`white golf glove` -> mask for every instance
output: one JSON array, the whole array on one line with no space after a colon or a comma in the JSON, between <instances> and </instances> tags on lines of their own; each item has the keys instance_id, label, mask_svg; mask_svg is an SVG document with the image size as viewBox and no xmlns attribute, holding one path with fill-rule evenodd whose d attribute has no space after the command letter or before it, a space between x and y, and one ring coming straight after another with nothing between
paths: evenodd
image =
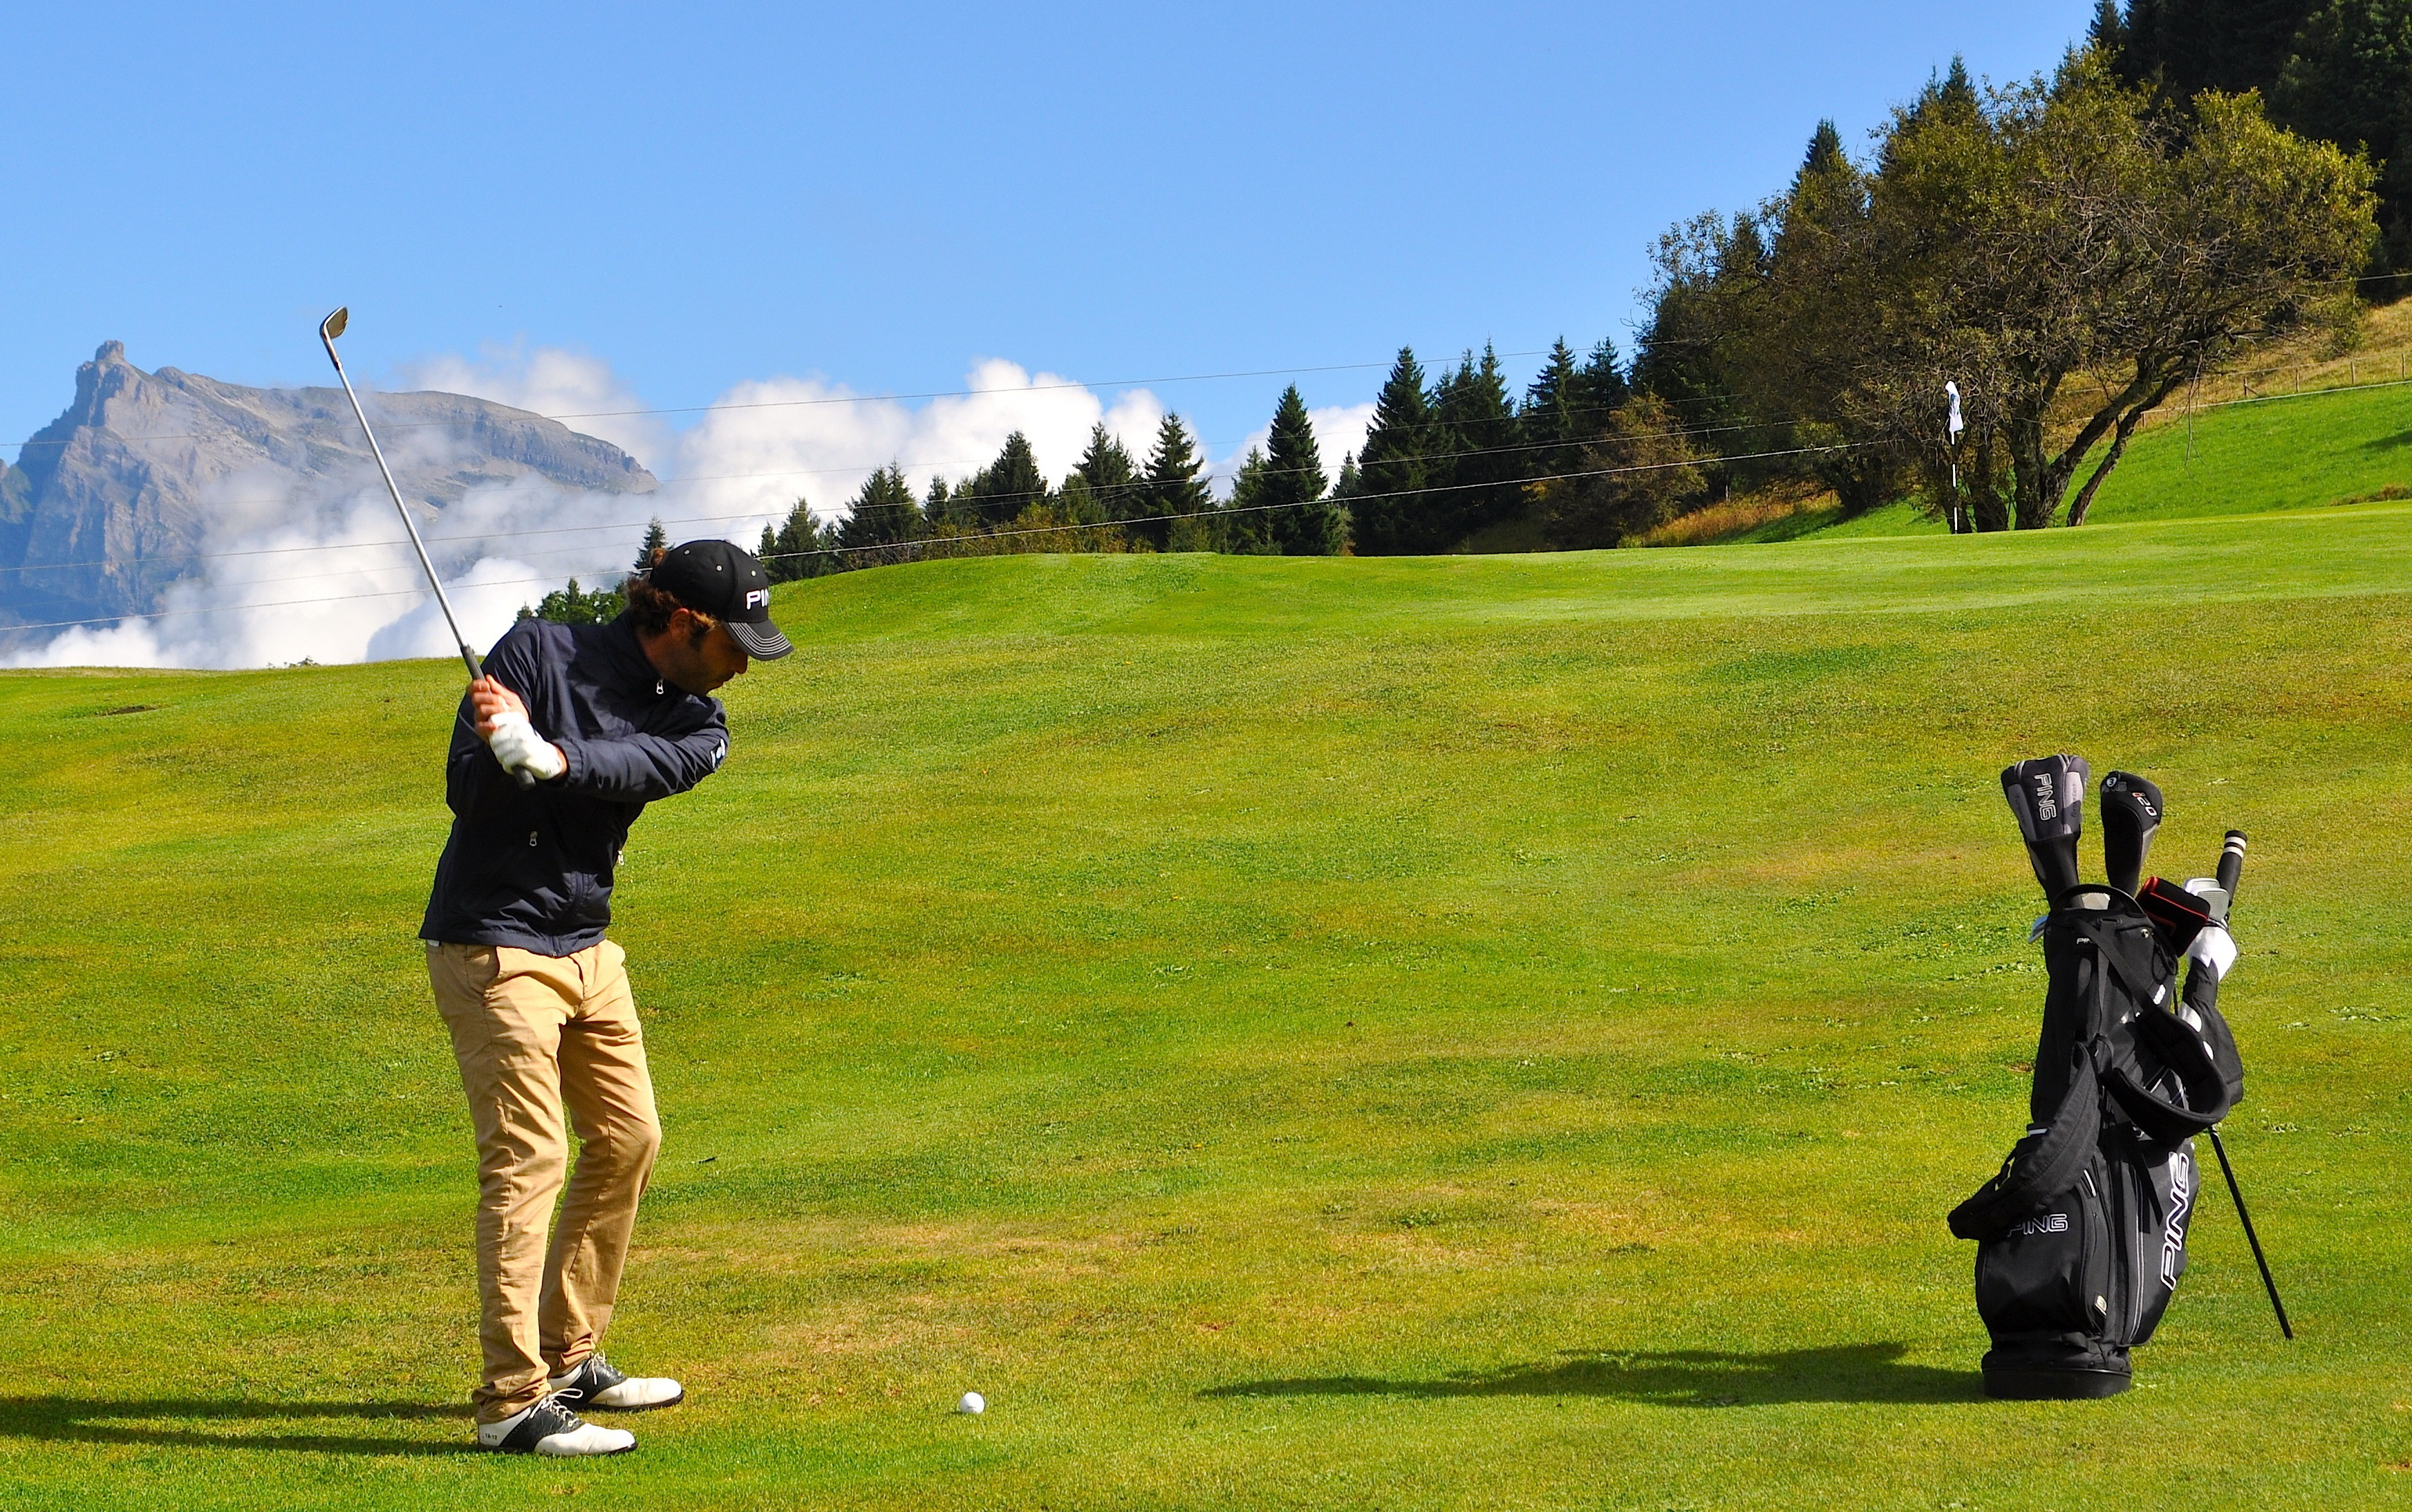
<instances>
[{"instance_id":1,"label":"white golf glove","mask_svg":"<svg viewBox=\"0 0 2412 1512\"><path fill-rule=\"evenodd\" d=\"M2228 932L2222 925L2211 924L2204 927L2198 932L2184 952L2186 959L2198 962L2213 975L2214 981L2221 980L2238 958L2238 948Z\"/></svg>"},{"instance_id":2,"label":"white golf glove","mask_svg":"<svg viewBox=\"0 0 2412 1512\"><path fill-rule=\"evenodd\" d=\"M493 716L488 746L507 771L523 770L539 780L550 781L566 772L566 760L560 751L537 733L523 713L507 709Z\"/></svg>"}]
</instances>

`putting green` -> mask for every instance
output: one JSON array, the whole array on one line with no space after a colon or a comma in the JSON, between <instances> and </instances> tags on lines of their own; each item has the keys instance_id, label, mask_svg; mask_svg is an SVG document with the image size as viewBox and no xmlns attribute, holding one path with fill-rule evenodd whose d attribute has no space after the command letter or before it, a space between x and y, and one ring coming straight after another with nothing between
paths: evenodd
<instances>
[{"instance_id":1,"label":"putting green","mask_svg":"<svg viewBox=\"0 0 2412 1512\"><path fill-rule=\"evenodd\" d=\"M560 1492L601 1507L2315 1507L2400 1502L2412 1445L2399 1189L2412 1083L2400 884L2412 773L2405 735L2412 512L2388 506L1986 537L1817 540L1755 550L1448 559L1000 558L860 573L780 591L799 655L733 686L728 768L639 826L619 903L669 1129L610 1350L628 1368L683 1376L692 1402L642 1419L636 1456L558 1465L465 1451L473 1358L467 1123L411 939L444 824L437 771L458 670L436 662L268 672L0 674L0 749L12 778L0 864L0 1503L12 1507L484 1508ZM2253 832L2228 1003L2252 1074L2228 1136L2302 1337L2280 1343L2224 1193L2205 1200L2192 1273L2127 1397L2081 1404L1983 1401L1966 1247L1941 1222L2019 1134L2043 976L2023 932L2037 903L1994 776L2005 760L2059 748L2153 775L2169 796L2159 868L2205 872L2228 825Z\"/></svg>"}]
</instances>

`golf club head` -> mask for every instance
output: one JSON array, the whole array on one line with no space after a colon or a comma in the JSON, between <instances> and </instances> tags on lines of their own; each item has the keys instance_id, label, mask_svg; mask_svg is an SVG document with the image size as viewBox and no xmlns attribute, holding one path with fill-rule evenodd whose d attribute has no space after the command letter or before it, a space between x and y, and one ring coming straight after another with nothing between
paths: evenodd
<instances>
[{"instance_id":1,"label":"golf club head","mask_svg":"<svg viewBox=\"0 0 2412 1512\"><path fill-rule=\"evenodd\" d=\"M2060 755L2021 761L2004 769L2001 778L2006 797L2018 822L2038 882L2050 902L2079 881L2077 844L2081 829L2081 809L2091 768L2081 756Z\"/></svg>"},{"instance_id":2,"label":"golf club head","mask_svg":"<svg viewBox=\"0 0 2412 1512\"><path fill-rule=\"evenodd\" d=\"M348 308L345 306L337 309L322 320L320 330L322 340L330 344L344 334L347 327Z\"/></svg>"},{"instance_id":3,"label":"golf club head","mask_svg":"<svg viewBox=\"0 0 2412 1512\"><path fill-rule=\"evenodd\" d=\"M2100 791L2107 878L2111 888L2136 895L2145 862L2162 816L2162 794L2154 783L2134 774L2114 770L2102 780Z\"/></svg>"}]
</instances>

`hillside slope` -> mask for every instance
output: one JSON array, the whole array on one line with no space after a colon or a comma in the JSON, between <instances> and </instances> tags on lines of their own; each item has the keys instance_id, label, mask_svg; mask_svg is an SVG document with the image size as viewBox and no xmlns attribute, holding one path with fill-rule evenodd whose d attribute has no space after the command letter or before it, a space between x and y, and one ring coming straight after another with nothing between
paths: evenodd
<instances>
[{"instance_id":1,"label":"hillside slope","mask_svg":"<svg viewBox=\"0 0 2412 1512\"><path fill-rule=\"evenodd\" d=\"M2256 357L2174 400L2140 430L2094 504L2089 522L2114 522L2311 508L2412 494L2412 300L2368 313L2361 343L2351 352L2330 356L2283 347ZM1713 544L1755 544L1807 538L1944 534L1941 522L1925 519L1905 503L1840 521L1831 506L1805 508L1710 537Z\"/></svg>"},{"instance_id":2,"label":"hillside slope","mask_svg":"<svg viewBox=\"0 0 2412 1512\"><path fill-rule=\"evenodd\" d=\"M619 903L669 1132L610 1349L627 1367L682 1374L694 1401L639 1421L640 1454L566 1469L461 1453L472 1363L467 1121L411 940L444 822L437 769L459 670L432 661L262 673L0 673L0 756L19 777L0 829L0 1503L37 1507L486 1507L559 1492L608 1507L2351 1506L2397 1496L2406 1239L2389 1200L2405 1155L2412 990L2393 886L2412 827L2402 663L2412 643L2412 511L2390 506L1968 539L1840 540L1743 550L1380 561L1003 557L852 573L779 591L800 654L734 683L727 770L640 823ZM1941 1224L2020 1132L2042 980L2024 928L2037 903L1994 780L2006 759L2065 747L2156 777L2169 796L2160 866L2202 871L2228 824L2253 832L2230 1006L2253 1078L2228 1135L2302 1337L2281 1344L2224 1197L2204 1208L2186 1286L2125 1399L2054 1407L1979 1401L1968 1251ZM967 1387L991 1398L982 1420L946 1411Z\"/></svg>"}]
</instances>

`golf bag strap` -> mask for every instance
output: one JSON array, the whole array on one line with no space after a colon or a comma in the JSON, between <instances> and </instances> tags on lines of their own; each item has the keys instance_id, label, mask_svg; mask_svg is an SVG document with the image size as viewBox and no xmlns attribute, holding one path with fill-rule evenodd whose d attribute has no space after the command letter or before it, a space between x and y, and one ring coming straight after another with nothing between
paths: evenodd
<instances>
[{"instance_id":1,"label":"golf bag strap","mask_svg":"<svg viewBox=\"0 0 2412 1512\"><path fill-rule=\"evenodd\" d=\"M2227 1115L2231 1105L2224 1078L2205 1040L2169 1009L2170 978L2163 974L2164 956L2155 948L2148 967L2115 939L2096 942L2093 1023L2104 1039L2099 1062L2102 1088L2131 1122L2155 1141L2170 1145L2203 1132ZM2126 1009L2114 1013L2113 984L2125 997ZM2173 1097L2156 1090L2174 1077L2178 1090Z\"/></svg>"},{"instance_id":2,"label":"golf bag strap","mask_svg":"<svg viewBox=\"0 0 2412 1512\"><path fill-rule=\"evenodd\" d=\"M2110 1065L2102 1084L2122 1111L2144 1133L2163 1144L2172 1144L2203 1132L2226 1117L2232 1106L2225 1080L2203 1040L2182 1020L2156 1008L2146 1008L2125 1029L2177 1079L2182 1092L2177 1101L2164 1096L2131 1073L2132 1058L2122 1057Z\"/></svg>"},{"instance_id":3,"label":"golf bag strap","mask_svg":"<svg viewBox=\"0 0 2412 1512\"><path fill-rule=\"evenodd\" d=\"M1947 1222L1957 1239L1980 1240L1997 1238L2041 1211L2052 1200L2074 1185L2092 1154L2099 1134L2101 1114L2097 1063L2105 1047L2097 1038L2078 1050L2069 1084L2053 1116L2043 1128L2020 1139L1999 1170L1985 1185L1952 1211Z\"/></svg>"}]
</instances>

